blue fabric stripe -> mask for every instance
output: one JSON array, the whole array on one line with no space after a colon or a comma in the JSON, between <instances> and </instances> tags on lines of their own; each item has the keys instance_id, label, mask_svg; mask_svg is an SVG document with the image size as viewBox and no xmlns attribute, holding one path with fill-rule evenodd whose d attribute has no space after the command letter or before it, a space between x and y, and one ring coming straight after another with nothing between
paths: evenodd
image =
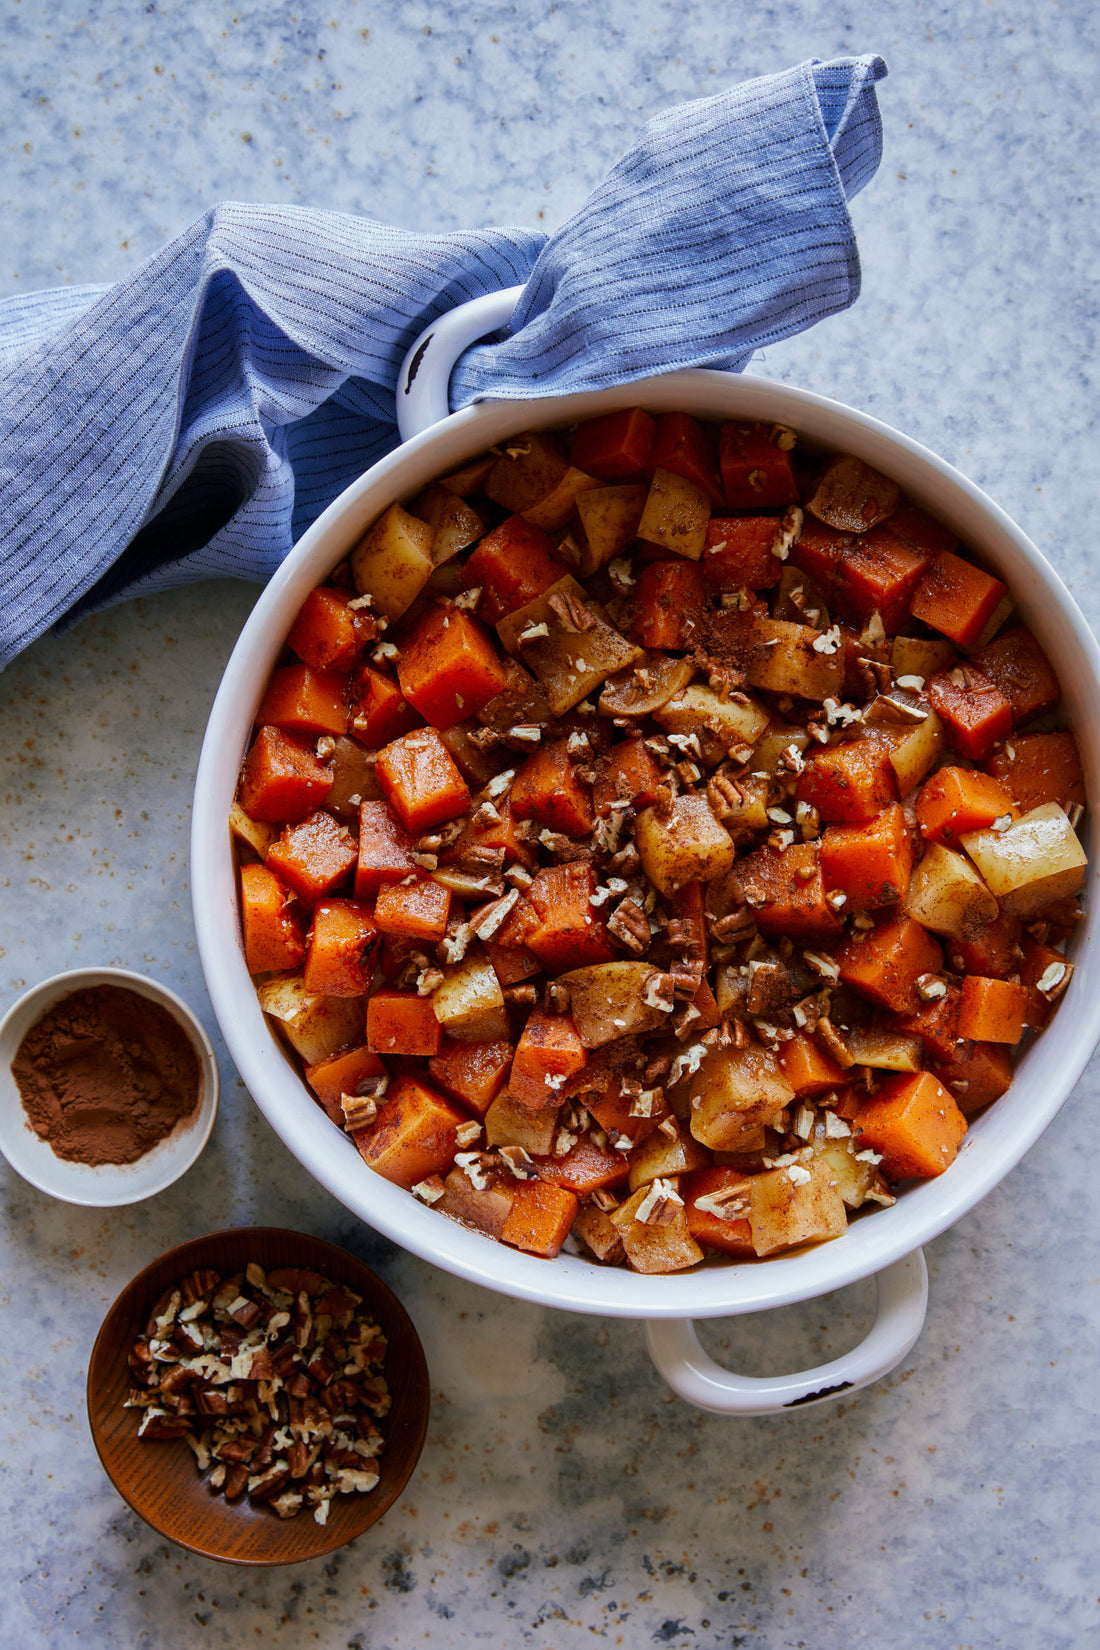
<instances>
[{"instance_id":1,"label":"blue fabric stripe","mask_svg":"<svg viewBox=\"0 0 1100 1650\"><path fill-rule=\"evenodd\" d=\"M483 398L568 393L693 364L741 370L754 351L852 303L860 288L858 256L846 202L875 172L882 148L875 84L887 72L880 58L862 57L810 63L656 115L576 215L550 238L521 228L430 235L309 208L220 204L116 286L61 289L0 302L0 664L49 628L114 601L208 576L269 577L310 522L362 471L397 444L394 405L397 372L409 345L438 315L473 296L524 284L509 331L466 351L451 381L456 406Z\"/></svg>"}]
</instances>

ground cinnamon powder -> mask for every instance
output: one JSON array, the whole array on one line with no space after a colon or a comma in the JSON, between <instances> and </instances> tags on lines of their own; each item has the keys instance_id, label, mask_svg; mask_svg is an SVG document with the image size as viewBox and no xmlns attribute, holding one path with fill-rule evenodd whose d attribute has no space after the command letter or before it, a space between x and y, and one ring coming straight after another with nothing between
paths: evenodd
<instances>
[{"instance_id":1,"label":"ground cinnamon powder","mask_svg":"<svg viewBox=\"0 0 1100 1650\"><path fill-rule=\"evenodd\" d=\"M88 1165L129 1164L140 1159L198 1106L201 1085L198 1059L186 1033L167 1009L125 987L104 985L73 992L53 1007L26 1035L11 1066L30 1124L60 1158Z\"/></svg>"}]
</instances>

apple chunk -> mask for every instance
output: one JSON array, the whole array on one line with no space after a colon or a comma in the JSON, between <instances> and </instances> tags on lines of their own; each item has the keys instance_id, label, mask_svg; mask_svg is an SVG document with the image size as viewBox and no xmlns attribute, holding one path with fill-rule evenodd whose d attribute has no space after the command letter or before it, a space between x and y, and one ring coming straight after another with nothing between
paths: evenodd
<instances>
[{"instance_id":1,"label":"apple chunk","mask_svg":"<svg viewBox=\"0 0 1100 1650\"><path fill-rule=\"evenodd\" d=\"M674 799L665 817L653 806L640 811L635 826L635 844L645 873L661 894L669 896L691 881L710 882L732 869L735 857L735 847L729 834L716 818L704 797L686 794Z\"/></svg>"},{"instance_id":2,"label":"apple chunk","mask_svg":"<svg viewBox=\"0 0 1100 1650\"><path fill-rule=\"evenodd\" d=\"M1087 857L1064 811L1055 803L1048 803L1030 811L1001 831L990 828L962 834L961 842L1005 914L1027 916L1058 900L1073 896L1083 885Z\"/></svg>"}]
</instances>

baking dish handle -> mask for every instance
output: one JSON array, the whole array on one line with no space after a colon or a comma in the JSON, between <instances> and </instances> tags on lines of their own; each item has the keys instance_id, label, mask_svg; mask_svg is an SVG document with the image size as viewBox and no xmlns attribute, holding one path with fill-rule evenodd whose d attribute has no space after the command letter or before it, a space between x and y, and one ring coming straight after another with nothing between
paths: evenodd
<instances>
[{"instance_id":1,"label":"baking dish handle","mask_svg":"<svg viewBox=\"0 0 1100 1650\"><path fill-rule=\"evenodd\" d=\"M397 382L397 422L402 443L449 416L449 385L452 368L463 351L478 339L506 325L523 291L523 286L515 286L471 300L442 315L419 336L402 363Z\"/></svg>"},{"instance_id":2,"label":"baking dish handle","mask_svg":"<svg viewBox=\"0 0 1100 1650\"><path fill-rule=\"evenodd\" d=\"M887 1374L908 1354L918 1337L925 1319L928 1294L927 1268L919 1248L876 1275L877 1309L871 1331L857 1346L837 1359L801 1373L764 1377L746 1377L726 1370L703 1351L691 1319L649 1320L644 1325L647 1347L660 1374L678 1395L696 1406L714 1413L735 1416L760 1416L825 1402L862 1388Z\"/></svg>"}]
</instances>

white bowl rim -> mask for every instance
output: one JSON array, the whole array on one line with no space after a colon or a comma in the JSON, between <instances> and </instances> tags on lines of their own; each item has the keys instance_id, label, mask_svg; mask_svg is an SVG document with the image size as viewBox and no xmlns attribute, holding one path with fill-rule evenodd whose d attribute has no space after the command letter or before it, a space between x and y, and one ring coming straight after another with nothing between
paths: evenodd
<instances>
[{"instance_id":1,"label":"white bowl rim","mask_svg":"<svg viewBox=\"0 0 1100 1650\"><path fill-rule=\"evenodd\" d=\"M1072 726L1081 744L1089 797L1100 795L1100 648L1055 570L1010 518L979 487L927 448L872 416L811 392L761 378L690 369L599 391L528 401L484 401L463 410L387 455L340 495L301 539L259 598L231 657L214 703L199 763L192 834L192 888L199 950L214 1010L242 1077L267 1120L311 1174L357 1215L407 1249L454 1274L515 1297L576 1311L635 1318L734 1316L813 1297L876 1273L939 1234L970 1210L1020 1161L1067 1100L1100 1038L1100 951L1093 933L1097 903L1092 894L1072 952L1077 971L1055 1025L1023 1055L1011 1093L975 1120L951 1169L936 1179L907 1187L894 1206L855 1220L840 1239L760 1263L706 1265L687 1273L652 1278L563 1254L549 1263L511 1249L435 1214L405 1192L365 1170L351 1142L317 1123L322 1115L264 1021L241 953L226 815L258 696L297 606L384 507L504 435L637 404L656 410L689 409L704 417L766 419L791 425L812 442L856 452L897 479L912 497L948 521L967 546L995 562L1009 582L1021 613L1057 661ZM1100 809L1086 816L1090 892L1100 873Z\"/></svg>"},{"instance_id":2,"label":"white bowl rim","mask_svg":"<svg viewBox=\"0 0 1100 1650\"><path fill-rule=\"evenodd\" d=\"M102 965L57 972L24 991L0 1021L0 1149L10 1166L35 1188L60 1201L88 1208L121 1207L142 1201L167 1189L197 1161L210 1136L219 1108L220 1080L214 1047L195 1011L173 990L158 980L125 968ZM186 1032L199 1059L202 1087L200 1103L191 1117L181 1120L170 1133L133 1164L87 1165L62 1159L30 1127L10 1066L23 1037L40 1018L67 995L102 984L124 986L168 1009Z\"/></svg>"}]
</instances>

